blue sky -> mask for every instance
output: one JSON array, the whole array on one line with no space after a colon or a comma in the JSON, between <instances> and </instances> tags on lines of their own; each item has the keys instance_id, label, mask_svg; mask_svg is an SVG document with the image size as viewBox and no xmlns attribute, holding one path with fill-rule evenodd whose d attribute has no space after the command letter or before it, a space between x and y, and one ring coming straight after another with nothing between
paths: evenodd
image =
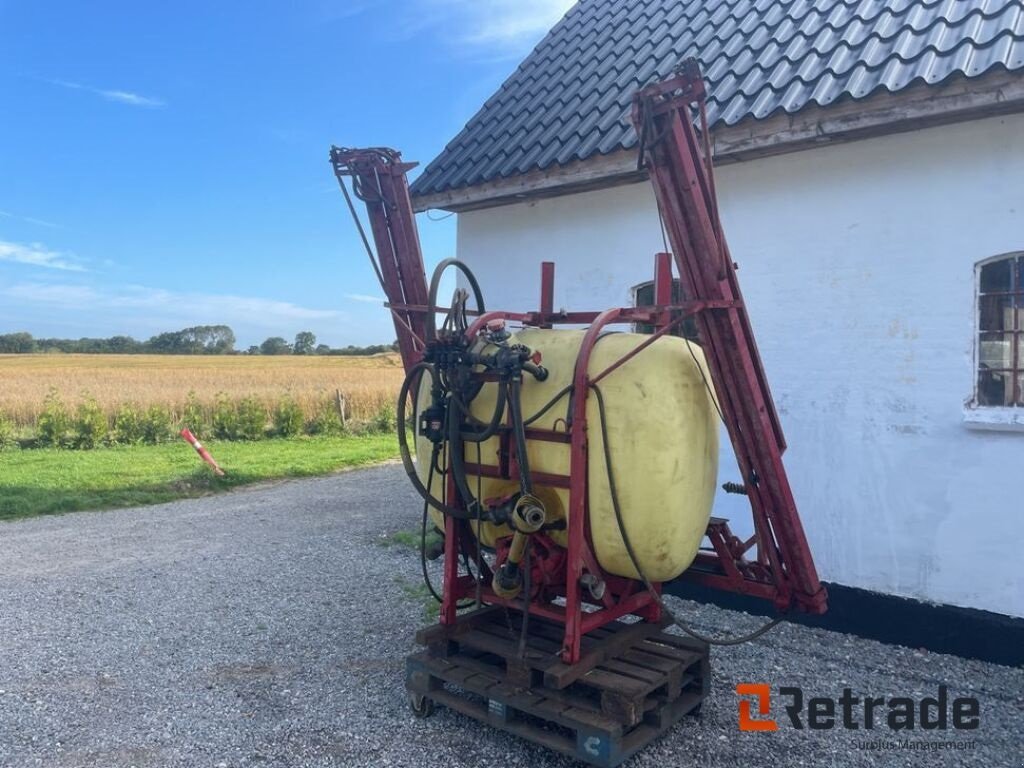
<instances>
[{"instance_id":1,"label":"blue sky","mask_svg":"<svg viewBox=\"0 0 1024 768\"><path fill-rule=\"evenodd\" d=\"M37 336L81 337L126 334L141 338L191 325L225 323L233 327L242 346L308 329L332 345L380 343L395 338L388 314L373 298L381 296L327 162L328 145L390 145L424 164L437 153L571 4L571 0L320 0L292 2L60 2L0 0L0 89L6 113L0 123L0 332L26 330ZM455 217L434 221L421 214L418 221L428 265L454 253Z\"/></svg>"}]
</instances>

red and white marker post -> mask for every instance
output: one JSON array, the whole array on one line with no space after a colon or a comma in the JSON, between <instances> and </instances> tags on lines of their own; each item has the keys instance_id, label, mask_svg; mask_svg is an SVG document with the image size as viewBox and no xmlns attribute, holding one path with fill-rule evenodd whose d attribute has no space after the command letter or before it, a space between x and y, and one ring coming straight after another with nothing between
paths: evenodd
<instances>
[{"instance_id":1,"label":"red and white marker post","mask_svg":"<svg viewBox=\"0 0 1024 768\"><path fill-rule=\"evenodd\" d=\"M183 439L191 445L202 459L206 463L211 467L216 475L224 477L225 473L219 466L207 450L191 432L188 428L183 428L180 433Z\"/></svg>"}]
</instances>

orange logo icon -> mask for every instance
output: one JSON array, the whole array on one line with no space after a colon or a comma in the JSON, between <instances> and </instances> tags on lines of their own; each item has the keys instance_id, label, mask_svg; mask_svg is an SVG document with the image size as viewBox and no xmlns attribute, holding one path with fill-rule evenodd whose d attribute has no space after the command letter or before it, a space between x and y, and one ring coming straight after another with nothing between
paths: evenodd
<instances>
[{"instance_id":1,"label":"orange logo icon","mask_svg":"<svg viewBox=\"0 0 1024 768\"><path fill-rule=\"evenodd\" d=\"M778 727L776 721L769 719L753 719L751 713L751 702L747 699L740 699L739 704L739 717L738 722L740 731L776 731ZM736 693L741 696L757 696L758 708L758 715L765 716L770 712L770 688L769 684L739 683L736 687Z\"/></svg>"}]
</instances>

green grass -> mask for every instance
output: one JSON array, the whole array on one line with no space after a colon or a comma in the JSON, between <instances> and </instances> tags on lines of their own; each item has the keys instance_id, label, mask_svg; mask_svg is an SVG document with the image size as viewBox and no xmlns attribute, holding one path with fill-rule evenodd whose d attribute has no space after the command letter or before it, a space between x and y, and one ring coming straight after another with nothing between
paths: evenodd
<instances>
[{"instance_id":1,"label":"green grass","mask_svg":"<svg viewBox=\"0 0 1024 768\"><path fill-rule=\"evenodd\" d=\"M322 475L345 468L371 464L397 457L397 439L392 433L356 436L277 439L252 442L205 442L208 449L228 475L217 478L184 441L154 446L125 446L86 451L47 449L0 452L0 521L39 515L160 503L176 499L199 496L254 482L283 478Z\"/></svg>"},{"instance_id":2,"label":"green grass","mask_svg":"<svg viewBox=\"0 0 1024 768\"><path fill-rule=\"evenodd\" d=\"M400 578L395 579L404 596L412 602L422 605L424 619L429 623L435 622L439 615L440 606L424 583L420 582L412 583Z\"/></svg>"},{"instance_id":3,"label":"green grass","mask_svg":"<svg viewBox=\"0 0 1024 768\"><path fill-rule=\"evenodd\" d=\"M385 547L397 546L419 551L421 544L421 531L416 529L398 531L382 537L378 542ZM440 545L444 537L431 525L426 534L426 543L427 549Z\"/></svg>"}]
</instances>

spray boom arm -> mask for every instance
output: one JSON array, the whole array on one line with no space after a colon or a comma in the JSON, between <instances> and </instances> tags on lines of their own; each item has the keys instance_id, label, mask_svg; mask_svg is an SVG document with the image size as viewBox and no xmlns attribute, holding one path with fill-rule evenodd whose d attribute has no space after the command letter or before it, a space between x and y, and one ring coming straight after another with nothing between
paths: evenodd
<instances>
[{"instance_id":1,"label":"spray boom arm","mask_svg":"<svg viewBox=\"0 0 1024 768\"><path fill-rule=\"evenodd\" d=\"M387 301L393 317L402 360L407 371L421 359L425 345L428 290L420 245L407 182L407 173L418 164L402 162L400 152L386 148L355 149L332 147L330 153L331 163ZM360 222L345 183L345 177L350 177L354 193L365 205L376 250L375 256Z\"/></svg>"},{"instance_id":2,"label":"spray boom arm","mask_svg":"<svg viewBox=\"0 0 1024 768\"><path fill-rule=\"evenodd\" d=\"M788 607L792 600L811 613L825 612L826 594L818 579L782 461L786 445L756 345L732 260L720 226L708 141L704 85L695 59L684 63L677 76L643 89L634 97L633 122L640 140L640 163L647 168L671 244L684 295L689 299L722 304L694 314L727 429L745 482L736 489L750 498L756 536L748 542L738 542L708 528L717 555L700 554L690 577L711 586L745 592L772 599L780 607ZM757 544L757 563L745 563L741 556ZM756 572L769 572L773 583L761 584ZM695 112L699 120L701 142L693 125Z\"/></svg>"}]
</instances>

